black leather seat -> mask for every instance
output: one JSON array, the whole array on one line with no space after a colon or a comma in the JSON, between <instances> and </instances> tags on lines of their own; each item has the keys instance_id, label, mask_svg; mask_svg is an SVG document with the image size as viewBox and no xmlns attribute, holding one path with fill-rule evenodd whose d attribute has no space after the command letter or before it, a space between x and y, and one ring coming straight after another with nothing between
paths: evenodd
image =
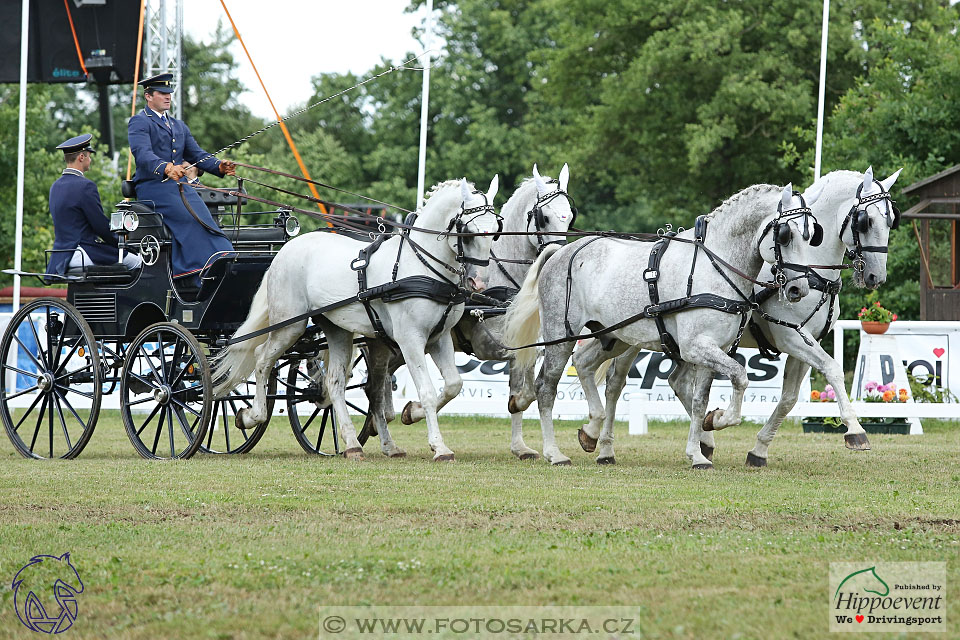
<instances>
[{"instance_id":1,"label":"black leather seat","mask_svg":"<svg viewBox=\"0 0 960 640\"><path fill-rule=\"evenodd\" d=\"M65 275L72 276L82 276L85 282L99 282L113 284L126 284L135 280L141 269L129 269L121 263L107 265L90 265L68 269Z\"/></svg>"}]
</instances>

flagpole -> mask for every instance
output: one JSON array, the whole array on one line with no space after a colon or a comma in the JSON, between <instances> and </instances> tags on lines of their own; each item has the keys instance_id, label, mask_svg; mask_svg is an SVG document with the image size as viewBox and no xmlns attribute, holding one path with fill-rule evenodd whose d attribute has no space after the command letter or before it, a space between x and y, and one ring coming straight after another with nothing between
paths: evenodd
<instances>
[{"instance_id":1,"label":"flagpole","mask_svg":"<svg viewBox=\"0 0 960 640\"><path fill-rule=\"evenodd\" d=\"M15 243L14 269L20 272L22 265L22 247L24 192L25 140L25 133L27 102L27 77L29 46L29 0L22 0L20 79L19 109L17 163L16 202ZM16 313L20 305L20 295L21 279L19 275L14 275L12 312Z\"/></svg>"},{"instance_id":2,"label":"flagpole","mask_svg":"<svg viewBox=\"0 0 960 640\"><path fill-rule=\"evenodd\" d=\"M815 165L815 181L819 179L821 174L822 139L823 131L826 75L827 57L828 30L829 24L829 0L824 0L823 6L822 29L818 107L816 138Z\"/></svg>"},{"instance_id":3,"label":"flagpole","mask_svg":"<svg viewBox=\"0 0 960 640\"><path fill-rule=\"evenodd\" d=\"M432 39L433 0L427 0L427 14L425 22L424 47L427 55L423 58L424 68L422 86L422 95L419 149L417 199L415 208L419 208L423 203L425 187L425 164L427 133L429 118L428 104L429 100L429 93L430 73L432 65L432 55L431 51Z\"/></svg>"}]
</instances>

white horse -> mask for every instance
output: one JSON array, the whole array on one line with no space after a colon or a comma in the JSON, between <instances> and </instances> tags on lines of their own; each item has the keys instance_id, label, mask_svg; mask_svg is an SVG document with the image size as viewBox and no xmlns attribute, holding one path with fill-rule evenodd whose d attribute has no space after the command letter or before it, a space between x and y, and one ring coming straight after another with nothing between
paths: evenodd
<instances>
[{"instance_id":1,"label":"white horse","mask_svg":"<svg viewBox=\"0 0 960 640\"><path fill-rule=\"evenodd\" d=\"M830 333L839 315L839 306L834 293L839 287L839 276L835 270L814 269L817 275L808 276L809 283L817 292L791 304L772 296L759 303L764 314L755 311L752 319L755 327L777 351L788 354L784 367L783 389L779 403L757 436L757 444L747 455L747 466L766 467L768 448L783 421L797 401L801 384L811 366L821 372L836 391L841 418L846 426L845 444L853 450L869 450L869 443L846 394L842 366L823 350L818 341ZM823 230L823 242L810 257L815 264L841 264L846 255L862 267L853 271L855 286L876 289L886 280L886 251L890 230L897 223L889 193L901 171L881 181L874 180L872 166L864 174L848 171L835 171L823 177L803 194ZM613 430L617 403L638 350L631 349L615 359L606 374L606 409L584 426L579 440L586 451L598 451L597 462L603 464L614 463ZM668 379L689 414L691 407L695 368L681 360ZM702 453L711 460L715 446L712 431L704 431L701 443ZM741 346L749 348L759 346L752 331L744 335ZM578 351L573 359L578 372L587 353ZM760 280L773 280L769 265L764 268ZM597 370L598 379L605 369L601 368ZM794 326L779 324L776 319ZM885 249L872 251L871 246Z\"/></svg>"},{"instance_id":2,"label":"white horse","mask_svg":"<svg viewBox=\"0 0 960 640\"><path fill-rule=\"evenodd\" d=\"M544 235L503 235L493 241L490 250L490 262L482 283L476 283L478 289L501 300L510 300L519 289L531 265L546 246L566 242L565 236L549 234L566 232L574 217L567 191L570 170L565 163L556 180L540 176L536 164L533 168L533 175L522 183L502 208L504 232L542 232ZM519 394L524 387L532 387L532 369L512 366L515 352L503 349L503 315L492 315L481 322L473 315L465 313L452 332L457 350L474 354L481 360L499 360L509 362L509 387L512 395ZM381 356L373 356L374 351L384 353L368 341L368 383L366 387L370 407L368 420L360 437L361 444L367 435L375 435L392 417L392 396L390 388L390 374L404 363L401 357L393 357L387 365ZM522 431L522 413L510 404L512 432L510 451L521 460L539 459L538 453L524 443ZM401 419L404 424L411 424L423 419L425 414L420 403L412 402L403 409ZM553 442L553 434L544 432L545 448ZM562 458L555 458L554 464L563 463Z\"/></svg>"},{"instance_id":3,"label":"white horse","mask_svg":"<svg viewBox=\"0 0 960 640\"><path fill-rule=\"evenodd\" d=\"M533 343L541 332L545 342L579 335L584 327L594 330L623 324L606 335L604 341L613 340L614 351L601 357L592 367L621 353L626 344L661 351L663 338L654 319L645 316L623 326L624 322L651 308L649 280L656 280L661 304L693 295L727 296L730 301L743 302L750 281L728 267L714 263L713 256L720 258L743 274L755 279L764 263L809 264L810 235L803 236L802 202L792 195L792 186L756 185L738 193L708 215L704 246L714 252L695 259L693 255L706 253L690 244L670 241L658 272L643 272L656 245L620 239L582 239L559 250L547 249L532 267L507 317L506 339L512 346ZM666 331L674 337L681 357L696 366L697 387L707 386L715 372L729 377L735 389L728 408L716 421L717 428L738 424L747 379L745 369L727 353L742 329L742 315L713 308L672 308L661 315ZM543 424L552 426L552 412L557 386L573 347L572 340L546 346L542 368L536 380L536 396ZM696 395L686 453L695 468L712 468L711 462L700 451L700 435L706 408L705 399ZM788 298L801 299L808 291L806 278L792 278L785 287ZM603 409L594 383L580 377L592 412ZM518 366L533 366L534 349L523 349L517 357ZM555 446L544 454L551 460L567 458ZM528 407L533 397L514 397L517 408ZM692 240L693 229L679 235ZM780 218L781 213L792 214L794 218ZM617 351L616 341L624 345Z\"/></svg>"},{"instance_id":4,"label":"white horse","mask_svg":"<svg viewBox=\"0 0 960 640\"><path fill-rule=\"evenodd\" d=\"M276 255L255 297L247 318L234 337L242 336L351 298L352 302L312 316L329 344L323 382L334 407L346 458L363 459L363 452L357 439L344 397L355 336L378 337L374 322L378 316L383 338L394 341L404 356L426 414L429 444L437 461L454 460L454 453L444 444L439 428L436 408L458 394L462 383L455 364L450 328L460 320L464 304L416 296L388 302L375 297L370 300L370 312L355 298L359 293L358 272L360 250L372 245L342 235L318 232L291 239ZM492 206L499 184L495 176L486 195L465 180L443 182L432 189L416 220L416 227L437 232L453 231L480 234L472 237L412 230L407 234L390 234L366 260L367 289L410 277L429 278L453 289L478 276L477 265L486 259L499 219ZM306 318L258 337L231 344L217 356L214 378L218 381L214 393L219 398L256 371L256 396L252 407L237 414L238 427L250 428L268 419L265 397L268 377L276 361L305 332ZM439 400L426 367L426 354L430 355L443 375L444 385ZM381 449L391 457L405 455L385 429L381 434Z\"/></svg>"}]
</instances>

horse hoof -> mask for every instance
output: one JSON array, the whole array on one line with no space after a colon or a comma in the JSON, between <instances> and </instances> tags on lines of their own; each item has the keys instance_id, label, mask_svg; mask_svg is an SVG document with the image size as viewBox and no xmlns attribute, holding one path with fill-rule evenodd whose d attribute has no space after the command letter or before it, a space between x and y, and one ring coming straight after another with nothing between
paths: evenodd
<instances>
[{"instance_id":1,"label":"horse hoof","mask_svg":"<svg viewBox=\"0 0 960 640\"><path fill-rule=\"evenodd\" d=\"M245 426L243 419L243 415L248 411L248 407L243 407L236 413L235 418L235 427L244 431L251 427Z\"/></svg>"},{"instance_id":2,"label":"horse hoof","mask_svg":"<svg viewBox=\"0 0 960 640\"><path fill-rule=\"evenodd\" d=\"M443 454L435 456L433 459L434 462L452 462L456 459L453 453L449 454Z\"/></svg>"},{"instance_id":3,"label":"horse hoof","mask_svg":"<svg viewBox=\"0 0 960 640\"><path fill-rule=\"evenodd\" d=\"M355 460L360 461L364 460L364 456L362 448L358 447L355 447L347 449L342 453L344 457L349 460Z\"/></svg>"},{"instance_id":4,"label":"horse hoof","mask_svg":"<svg viewBox=\"0 0 960 640\"><path fill-rule=\"evenodd\" d=\"M551 462L552 466L572 466L572 461L568 459L564 459L566 460L562 460L555 462Z\"/></svg>"},{"instance_id":5,"label":"horse hoof","mask_svg":"<svg viewBox=\"0 0 960 640\"><path fill-rule=\"evenodd\" d=\"M406 453L405 451L396 451L394 452L389 454L388 457L392 459L396 459L405 458L407 454Z\"/></svg>"},{"instance_id":6,"label":"horse hoof","mask_svg":"<svg viewBox=\"0 0 960 640\"><path fill-rule=\"evenodd\" d=\"M406 425L410 425L414 423L414 421L412 418L412 412L413 402L409 401L404 407L401 413L401 420L402 424Z\"/></svg>"},{"instance_id":7,"label":"horse hoof","mask_svg":"<svg viewBox=\"0 0 960 640\"><path fill-rule=\"evenodd\" d=\"M368 413L365 418L362 430L357 437L358 441L362 446L365 445L369 437L378 435L377 431L374 425L372 416Z\"/></svg>"},{"instance_id":8,"label":"horse hoof","mask_svg":"<svg viewBox=\"0 0 960 640\"><path fill-rule=\"evenodd\" d=\"M508 412L511 414L520 413L521 411L517 406L515 400L515 396L511 395L508 401Z\"/></svg>"},{"instance_id":9,"label":"horse hoof","mask_svg":"<svg viewBox=\"0 0 960 640\"><path fill-rule=\"evenodd\" d=\"M582 428L578 430L578 440L582 449L586 452L591 453L595 451L598 440L589 436Z\"/></svg>"},{"instance_id":10,"label":"horse hoof","mask_svg":"<svg viewBox=\"0 0 960 640\"><path fill-rule=\"evenodd\" d=\"M615 457L612 456L608 457L603 457L597 458L596 463L599 465L615 465L616 463Z\"/></svg>"},{"instance_id":11,"label":"horse hoof","mask_svg":"<svg viewBox=\"0 0 960 640\"><path fill-rule=\"evenodd\" d=\"M713 457L715 449L701 442L700 446L702 455L712 462Z\"/></svg>"},{"instance_id":12,"label":"horse hoof","mask_svg":"<svg viewBox=\"0 0 960 640\"><path fill-rule=\"evenodd\" d=\"M849 449L857 451L866 451L871 449L866 433L854 433L844 435L845 446Z\"/></svg>"},{"instance_id":13,"label":"horse hoof","mask_svg":"<svg viewBox=\"0 0 960 640\"><path fill-rule=\"evenodd\" d=\"M714 420L719 417L723 415L723 410L719 409L714 409L706 414L703 425L703 431L714 431Z\"/></svg>"},{"instance_id":14,"label":"horse hoof","mask_svg":"<svg viewBox=\"0 0 960 640\"><path fill-rule=\"evenodd\" d=\"M767 459L755 455L751 452L748 452L746 460L746 467L758 468L767 467Z\"/></svg>"},{"instance_id":15,"label":"horse hoof","mask_svg":"<svg viewBox=\"0 0 960 640\"><path fill-rule=\"evenodd\" d=\"M527 452L529 453L524 453L519 456L519 460L523 461L534 460L538 460L540 457L538 453L532 452Z\"/></svg>"},{"instance_id":16,"label":"horse hoof","mask_svg":"<svg viewBox=\"0 0 960 640\"><path fill-rule=\"evenodd\" d=\"M695 464L691 467L695 470L713 470L714 468L712 464L708 463L704 464Z\"/></svg>"}]
</instances>

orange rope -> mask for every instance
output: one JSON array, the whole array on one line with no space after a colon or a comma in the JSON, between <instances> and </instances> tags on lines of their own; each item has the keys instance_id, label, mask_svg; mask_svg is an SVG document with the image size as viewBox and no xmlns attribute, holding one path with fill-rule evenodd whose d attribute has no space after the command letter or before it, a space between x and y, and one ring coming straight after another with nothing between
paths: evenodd
<instances>
[{"instance_id":1,"label":"orange rope","mask_svg":"<svg viewBox=\"0 0 960 640\"><path fill-rule=\"evenodd\" d=\"M85 76L85 78L88 74L81 51L68 2L68 0L64 0L64 3L77 53L79 62Z\"/></svg>"},{"instance_id":2,"label":"orange rope","mask_svg":"<svg viewBox=\"0 0 960 640\"><path fill-rule=\"evenodd\" d=\"M283 120L278 112L252 59L225 3L225 0L221 0L221 3L237 38L243 48L267 98L290 148L298 164L304 178L311 180L310 174L304 164L293 140ZM308 184L311 192L315 198L319 199L319 195L316 188L313 184ZM317 205L321 212L327 214L327 209L323 204L318 202ZM328 227L334 226L329 222L327 222Z\"/></svg>"},{"instance_id":3,"label":"orange rope","mask_svg":"<svg viewBox=\"0 0 960 640\"><path fill-rule=\"evenodd\" d=\"M142 42L146 0L141 0L138 36L135 70L133 82L133 88L131 106L131 118L135 115L138 90L137 92L142 49ZM126 175L126 180L130 180L132 171L132 152L128 147L128 163Z\"/></svg>"}]
</instances>

